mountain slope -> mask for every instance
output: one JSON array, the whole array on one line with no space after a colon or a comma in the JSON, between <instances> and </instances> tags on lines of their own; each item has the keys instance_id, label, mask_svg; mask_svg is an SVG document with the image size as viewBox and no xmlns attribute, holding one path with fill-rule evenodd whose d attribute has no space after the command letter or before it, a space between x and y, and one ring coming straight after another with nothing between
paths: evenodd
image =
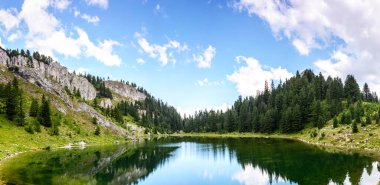
<instances>
[{"instance_id":1,"label":"mountain slope","mask_svg":"<svg viewBox=\"0 0 380 185\"><path fill-rule=\"evenodd\" d=\"M11 154L15 152L39 148L63 146L72 143L83 141L94 144L119 142L129 138L140 137L144 132L143 128L133 123L127 127L123 127L92 106L93 101L97 98L98 93L96 89L85 77L69 72L67 68L54 61L50 58L37 54L29 55L22 51L21 53L0 48L0 83L5 84L12 81L13 78L17 78L19 82L19 86L23 93L24 111L28 112L32 99L40 100L44 95L49 101L52 108L52 119L55 125L59 125L59 136L52 136L50 133L51 128L42 127L41 132L31 134L25 131L28 126L35 124L38 121L26 114L26 126L19 126L13 121L8 121L4 114L0 114L0 158ZM133 100L135 96L142 97L145 96L133 88L129 88L127 92L135 92L132 97L127 93L123 93L123 89L112 93L119 98L116 102ZM94 132L97 128L100 125L100 135L95 135ZM93 124L95 119L97 124Z\"/></svg>"}]
</instances>

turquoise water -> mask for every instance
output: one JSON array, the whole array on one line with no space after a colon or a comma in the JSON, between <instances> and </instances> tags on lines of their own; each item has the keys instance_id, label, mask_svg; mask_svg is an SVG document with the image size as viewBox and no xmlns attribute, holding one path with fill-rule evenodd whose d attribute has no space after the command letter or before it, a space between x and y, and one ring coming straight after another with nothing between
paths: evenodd
<instances>
[{"instance_id":1,"label":"turquoise water","mask_svg":"<svg viewBox=\"0 0 380 185\"><path fill-rule=\"evenodd\" d=\"M281 139L250 139L246 138L234 139L175 138L165 138L167 139L152 140L137 144L102 147L92 147L85 149L43 151L21 154L5 162L0 168L3 181L16 184L141 184L145 185L160 184L168 185L173 184L244 184L248 185L285 184L315 185L332 184L376 184L380 181L379 163L372 158L355 153L334 153L325 151L313 146L294 141Z\"/></svg>"}]
</instances>

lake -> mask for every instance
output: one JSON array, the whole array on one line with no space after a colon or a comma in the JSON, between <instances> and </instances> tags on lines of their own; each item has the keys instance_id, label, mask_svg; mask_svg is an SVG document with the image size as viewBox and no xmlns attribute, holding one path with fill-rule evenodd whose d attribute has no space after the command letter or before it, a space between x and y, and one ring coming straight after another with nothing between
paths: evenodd
<instances>
[{"instance_id":1,"label":"lake","mask_svg":"<svg viewBox=\"0 0 380 185\"><path fill-rule=\"evenodd\" d=\"M314 146L291 140L279 139L249 138L228 138L223 139L199 138L166 138L125 145L94 147L89 147L85 149L68 149L45 151L30 152L18 155L4 162L0 168L0 175L3 180L12 184L118 184L166 185L175 184L215 184L219 185L228 184L262 185L271 184L278 184L282 185L291 184L309 185L340 184L354 184L377 185L380 179L380 165L375 159L356 153L329 152Z\"/></svg>"}]
</instances>

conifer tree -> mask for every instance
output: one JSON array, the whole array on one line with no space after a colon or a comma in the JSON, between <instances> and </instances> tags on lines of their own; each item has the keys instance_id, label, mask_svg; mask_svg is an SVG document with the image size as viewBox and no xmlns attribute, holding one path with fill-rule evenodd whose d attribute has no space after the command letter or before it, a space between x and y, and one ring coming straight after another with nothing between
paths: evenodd
<instances>
[{"instance_id":1,"label":"conifer tree","mask_svg":"<svg viewBox=\"0 0 380 185\"><path fill-rule=\"evenodd\" d=\"M370 125L372 123L372 119L371 119L370 115L367 115L365 125Z\"/></svg>"},{"instance_id":2,"label":"conifer tree","mask_svg":"<svg viewBox=\"0 0 380 185\"><path fill-rule=\"evenodd\" d=\"M39 120L40 124L45 126L46 127L50 127L52 126L51 113L49 101L46 99L44 95L43 95L42 99L41 106L39 114Z\"/></svg>"},{"instance_id":3,"label":"conifer tree","mask_svg":"<svg viewBox=\"0 0 380 185\"><path fill-rule=\"evenodd\" d=\"M29 112L29 116L32 117L37 117L38 113L39 105L37 99L33 98L32 101Z\"/></svg>"},{"instance_id":4,"label":"conifer tree","mask_svg":"<svg viewBox=\"0 0 380 185\"><path fill-rule=\"evenodd\" d=\"M9 120L13 121L15 118L17 114L17 109L19 105L19 96L20 90L19 92L18 82L17 78L14 78L12 81L7 84L5 88L7 93L6 102L6 115Z\"/></svg>"},{"instance_id":5,"label":"conifer tree","mask_svg":"<svg viewBox=\"0 0 380 185\"><path fill-rule=\"evenodd\" d=\"M349 102L355 102L359 100L360 98L360 91L358 83L357 84L356 80L353 75L347 75L344 86L344 94L346 98L347 98Z\"/></svg>"},{"instance_id":6,"label":"conifer tree","mask_svg":"<svg viewBox=\"0 0 380 185\"><path fill-rule=\"evenodd\" d=\"M22 92L19 92L19 104L17 114L17 118L16 120L18 125L20 126L24 126L25 124L25 112L23 107L23 103Z\"/></svg>"},{"instance_id":7,"label":"conifer tree","mask_svg":"<svg viewBox=\"0 0 380 185\"><path fill-rule=\"evenodd\" d=\"M100 127L101 126L97 125L94 133L96 135L100 135Z\"/></svg>"},{"instance_id":8,"label":"conifer tree","mask_svg":"<svg viewBox=\"0 0 380 185\"><path fill-rule=\"evenodd\" d=\"M356 121L352 121L351 127L352 129L352 133L357 133L358 131L358 129Z\"/></svg>"},{"instance_id":9,"label":"conifer tree","mask_svg":"<svg viewBox=\"0 0 380 185\"><path fill-rule=\"evenodd\" d=\"M333 118L333 128L337 128L338 126L338 120L336 116Z\"/></svg>"}]
</instances>

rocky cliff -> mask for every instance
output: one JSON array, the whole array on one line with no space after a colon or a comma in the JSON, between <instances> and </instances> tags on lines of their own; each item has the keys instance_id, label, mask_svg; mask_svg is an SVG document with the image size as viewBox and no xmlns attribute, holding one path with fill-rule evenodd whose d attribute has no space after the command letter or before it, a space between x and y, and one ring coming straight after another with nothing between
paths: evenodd
<instances>
[{"instance_id":1,"label":"rocky cliff","mask_svg":"<svg viewBox=\"0 0 380 185\"><path fill-rule=\"evenodd\" d=\"M112 81L105 81L105 86L111 90L112 91L120 95L125 99L128 99L132 101L140 101L145 100L146 96L145 94L140 92L136 90L136 88L129 86L120 82Z\"/></svg>"},{"instance_id":2,"label":"rocky cliff","mask_svg":"<svg viewBox=\"0 0 380 185\"><path fill-rule=\"evenodd\" d=\"M27 57L21 55L10 57L4 49L0 47L0 64L7 67L12 69L21 76L28 81L35 84L52 93L56 94L62 98L67 103L68 98L63 87L67 87L72 93L75 90L79 90L81 97L86 100L93 100L96 96L96 91L92 84L88 82L85 78L74 74L69 72L67 68L61 65L57 62L53 60L50 64L46 64L33 58L31 60Z\"/></svg>"},{"instance_id":3,"label":"rocky cliff","mask_svg":"<svg viewBox=\"0 0 380 185\"><path fill-rule=\"evenodd\" d=\"M10 56L4 49L0 47L0 63L2 71L7 68L17 75L21 77L27 81L40 87L46 91L62 99L66 105L61 105L56 99L52 99L51 102L60 112L66 114L68 108L69 109L77 113L83 112L87 113L91 117L95 117L100 125L116 132L125 136L125 131L110 121L99 113L92 107L85 103L73 101L65 89L68 89L72 94L75 91L79 90L81 97L85 100L93 100L97 94L96 90L90 82L85 78L69 72L67 68L52 60L50 63L46 63L20 55L16 56ZM7 80L0 76L0 80L4 82Z\"/></svg>"}]
</instances>

